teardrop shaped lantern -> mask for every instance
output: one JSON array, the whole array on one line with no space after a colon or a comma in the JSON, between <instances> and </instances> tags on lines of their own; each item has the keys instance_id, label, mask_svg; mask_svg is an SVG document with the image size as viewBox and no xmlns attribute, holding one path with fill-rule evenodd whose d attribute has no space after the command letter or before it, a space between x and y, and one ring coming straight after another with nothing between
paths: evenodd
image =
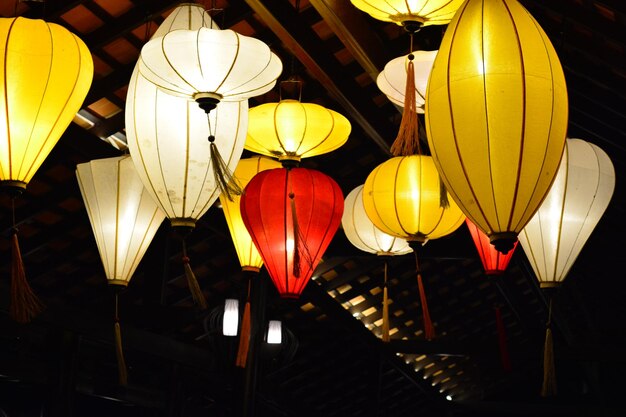
<instances>
[{"instance_id":1,"label":"teardrop shaped lantern","mask_svg":"<svg viewBox=\"0 0 626 417\"><path fill-rule=\"evenodd\" d=\"M376 81L378 87L387 97L391 102L400 107L404 107L405 103L405 94L407 82L407 72L409 60L408 54L393 59L386 64L383 70L379 74ZM424 108L426 89L427 84L437 51L412 51L414 70L415 100L415 106L417 113L424 114Z\"/></svg>"},{"instance_id":2,"label":"teardrop shaped lantern","mask_svg":"<svg viewBox=\"0 0 626 417\"><path fill-rule=\"evenodd\" d=\"M489 241L489 237L468 219L466 219L466 223L474 244L477 250L483 266L484 270L487 275L498 275L505 272L509 264L515 250L517 246L518 242L515 242L513 248L505 254L497 250L493 244Z\"/></svg>"},{"instance_id":3,"label":"teardrop shaped lantern","mask_svg":"<svg viewBox=\"0 0 626 417\"><path fill-rule=\"evenodd\" d=\"M612 197L615 185L615 173L613 165L607 154L599 147L589 142L579 139L568 139L565 153L557 176L546 198L537 212L519 235L520 242L525 253L542 288L558 286L566 277L586 242L604 213Z\"/></svg>"},{"instance_id":4,"label":"teardrop shaped lantern","mask_svg":"<svg viewBox=\"0 0 626 417\"><path fill-rule=\"evenodd\" d=\"M247 229L243 222L240 207L241 196L236 196L230 201L225 195L220 194L219 198L241 267L245 271L259 272L263 264L263 259L257 250ZM280 168L281 164L275 160L269 158L258 156L249 158L241 159L238 164L234 172L234 176L239 183L241 187L245 187L257 173L270 169Z\"/></svg>"},{"instance_id":5,"label":"teardrop shaped lantern","mask_svg":"<svg viewBox=\"0 0 626 417\"><path fill-rule=\"evenodd\" d=\"M277 103L265 103L250 109L248 131L245 148L253 152L277 158L282 161L291 160L298 162L303 158L324 154L335 150L344 144L347 140L351 131L351 125L347 118L336 112L314 103L303 103L298 100L284 99Z\"/></svg>"},{"instance_id":6,"label":"teardrop shaped lantern","mask_svg":"<svg viewBox=\"0 0 626 417\"><path fill-rule=\"evenodd\" d=\"M518 234L534 214L545 197L556 174L564 148L568 117L568 99L564 75L557 55L549 39L536 21L517 0L468 0L463 4L446 30L428 82L425 112L428 141L431 153L443 180L452 197L471 221L487 234L498 250L505 253L512 248Z\"/></svg>"},{"instance_id":7,"label":"teardrop shaped lantern","mask_svg":"<svg viewBox=\"0 0 626 417\"><path fill-rule=\"evenodd\" d=\"M241 199L241 212L244 223L262 257L266 268L279 294L284 298L299 298L340 224L344 206L344 200L341 190L335 181L327 175L318 171L304 168L279 168L260 172L248 184Z\"/></svg>"},{"instance_id":8,"label":"teardrop shaped lantern","mask_svg":"<svg viewBox=\"0 0 626 417\"><path fill-rule=\"evenodd\" d=\"M266 44L257 39L241 35L234 31L202 27L196 30L175 30L148 42L142 48L139 60L139 71L148 80L168 93L194 99L207 113L220 101L239 101L263 94L273 88L282 70L282 63Z\"/></svg>"},{"instance_id":9,"label":"teardrop shaped lantern","mask_svg":"<svg viewBox=\"0 0 626 417\"><path fill-rule=\"evenodd\" d=\"M7 192L15 200L24 190L62 135L83 103L93 80L93 62L90 51L81 39L60 25L37 19L18 18L0 18L0 189ZM9 310L12 318L21 323L28 323L43 309L43 305L32 290L26 278L25 270L18 239L18 230L14 221L11 238L12 254L11 299Z\"/></svg>"},{"instance_id":10,"label":"teardrop shaped lantern","mask_svg":"<svg viewBox=\"0 0 626 417\"><path fill-rule=\"evenodd\" d=\"M450 200L447 208L441 201L439 176L431 157L423 155L412 155L401 157L393 157L376 167L368 176L365 182L363 192L363 202L367 215L374 225L387 234L423 244L428 239L436 239L452 233L462 225L466 217L454 202Z\"/></svg>"},{"instance_id":11,"label":"teardrop shaped lantern","mask_svg":"<svg viewBox=\"0 0 626 417\"><path fill-rule=\"evenodd\" d=\"M387 22L393 22L399 25L406 25L406 22L414 22L424 26L431 25L441 25L448 24L456 12L463 2L463 0L351 0L351 3L357 8L367 13L375 19Z\"/></svg>"},{"instance_id":12,"label":"teardrop shaped lantern","mask_svg":"<svg viewBox=\"0 0 626 417\"><path fill-rule=\"evenodd\" d=\"M136 171L130 156L125 156L93 160L87 163L78 164L76 172L81 194L88 214L108 283L125 287L129 282L163 220L165 215L145 188Z\"/></svg>"},{"instance_id":13,"label":"teardrop shaped lantern","mask_svg":"<svg viewBox=\"0 0 626 417\"><path fill-rule=\"evenodd\" d=\"M360 250L374 254L384 256L404 255L413 251L405 239L393 236L386 233L377 228L367 215L363 202L363 191L364 185L360 185L349 193L345 199L344 206L344 211L341 224L344 232L350 243Z\"/></svg>"}]
</instances>

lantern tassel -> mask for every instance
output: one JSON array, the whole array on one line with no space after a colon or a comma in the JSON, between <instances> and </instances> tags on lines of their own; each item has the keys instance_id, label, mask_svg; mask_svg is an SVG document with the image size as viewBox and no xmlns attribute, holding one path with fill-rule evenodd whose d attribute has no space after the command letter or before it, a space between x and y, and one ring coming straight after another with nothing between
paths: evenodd
<instances>
[{"instance_id":1,"label":"lantern tassel","mask_svg":"<svg viewBox=\"0 0 626 417\"><path fill-rule=\"evenodd\" d=\"M447 189L441 177L439 177L439 190L440 196L439 207L442 208L446 209L450 207Z\"/></svg>"},{"instance_id":2,"label":"lantern tassel","mask_svg":"<svg viewBox=\"0 0 626 417\"><path fill-rule=\"evenodd\" d=\"M247 297L245 305L244 310L241 326L239 343L237 356L236 361L236 366L238 367L245 368L246 366L248 353L249 349L251 328L251 311L250 302L251 280L248 280L248 288Z\"/></svg>"},{"instance_id":3,"label":"lantern tassel","mask_svg":"<svg viewBox=\"0 0 626 417\"><path fill-rule=\"evenodd\" d=\"M407 76L404 106L398 134L390 149L393 156L405 156L421 154L419 139L419 119L417 114L415 92L415 85L414 64L413 62L414 56L412 53L408 55Z\"/></svg>"},{"instance_id":4,"label":"lantern tassel","mask_svg":"<svg viewBox=\"0 0 626 417\"><path fill-rule=\"evenodd\" d=\"M115 297L115 306L114 329L115 347L118 370L118 375L119 385L126 386L128 382L128 378L127 369L124 356L123 349L121 332L121 328L119 320L118 311L118 296L116 292Z\"/></svg>"},{"instance_id":5,"label":"lantern tassel","mask_svg":"<svg viewBox=\"0 0 626 417\"><path fill-rule=\"evenodd\" d=\"M307 263L309 268L311 268L313 263L304 238L302 235L297 216L295 201L295 194L291 191L288 196L290 201L292 216L293 240L293 273L295 277L300 277L301 273L301 264L303 260Z\"/></svg>"},{"instance_id":6,"label":"lantern tassel","mask_svg":"<svg viewBox=\"0 0 626 417\"><path fill-rule=\"evenodd\" d=\"M418 261L417 255L415 252L416 267L417 275L418 287L422 309L424 329L425 338L430 341L435 337L435 333L433 324L430 315L428 307L426 295L423 283Z\"/></svg>"},{"instance_id":7,"label":"lantern tassel","mask_svg":"<svg viewBox=\"0 0 626 417\"><path fill-rule=\"evenodd\" d=\"M25 270L17 236L18 230L15 226L12 230L12 258L11 273L12 277L11 282L11 294L10 315L16 321L23 324L28 323L43 310L43 306L39 299L30 286L26 278Z\"/></svg>"},{"instance_id":8,"label":"lantern tassel","mask_svg":"<svg viewBox=\"0 0 626 417\"><path fill-rule=\"evenodd\" d=\"M552 301L550 298L548 321L546 325L546 332L544 345L543 368L543 382L541 392L541 397L546 397L556 395L557 391L556 375L555 368L554 358L553 337L551 328Z\"/></svg>"},{"instance_id":9,"label":"lantern tassel","mask_svg":"<svg viewBox=\"0 0 626 417\"><path fill-rule=\"evenodd\" d=\"M389 306L388 293L388 265L387 260L385 260L384 269L384 275L383 298L383 315L382 334L382 338L383 342L389 342L390 338L389 331L389 311L388 304Z\"/></svg>"},{"instance_id":10,"label":"lantern tassel","mask_svg":"<svg viewBox=\"0 0 626 417\"><path fill-rule=\"evenodd\" d=\"M186 246L185 240L183 238L183 257L182 259L184 267L184 270L188 285L193 299L197 306L202 310L207 310L207 303L203 293L200 287L196 277L189 263L190 259L187 255Z\"/></svg>"},{"instance_id":11,"label":"lantern tassel","mask_svg":"<svg viewBox=\"0 0 626 417\"><path fill-rule=\"evenodd\" d=\"M496 305L495 309L497 330L501 362L503 370L506 372L510 372L512 368L507 344L505 328L503 321L500 307Z\"/></svg>"},{"instance_id":12,"label":"lantern tassel","mask_svg":"<svg viewBox=\"0 0 626 417\"><path fill-rule=\"evenodd\" d=\"M215 137L211 135L209 136L210 148L210 157L214 175L215 182L217 185L221 193L227 197L229 201L233 201L234 196L238 196L242 194L242 189L238 182L222 158L216 145L215 144Z\"/></svg>"}]
</instances>

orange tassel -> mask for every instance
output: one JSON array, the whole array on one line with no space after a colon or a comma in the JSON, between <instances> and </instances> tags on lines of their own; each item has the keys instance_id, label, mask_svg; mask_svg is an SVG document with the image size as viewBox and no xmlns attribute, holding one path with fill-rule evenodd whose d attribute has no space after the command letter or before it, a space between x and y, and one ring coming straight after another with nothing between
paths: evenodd
<instances>
[{"instance_id":1,"label":"orange tassel","mask_svg":"<svg viewBox=\"0 0 626 417\"><path fill-rule=\"evenodd\" d=\"M422 279L421 273L418 272L417 276L420 299L422 307L423 318L424 326L424 332L426 340L432 340L435 336L434 326L433 326L428 308L426 295L423 284Z\"/></svg>"},{"instance_id":2,"label":"orange tassel","mask_svg":"<svg viewBox=\"0 0 626 417\"><path fill-rule=\"evenodd\" d=\"M236 361L236 366L243 368L247 367L246 366L250 341L250 322L251 318L250 307L250 301L248 300L245 305L243 317L242 319L240 337L238 351Z\"/></svg>"},{"instance_id":3,"label":"orange tassel","mask_svg":"<svg viewBox=\"0 0 626 417\"><path fill-rule=\"evenodd\" d=\"M118 367L118 372L119 384L125 386L127 385L127 370L123 351L121 335L121 329L119 321L116 319L114 326L115 344L115 348Z\"/></svg>"},{"instance_id":4,"label":"orange tassel","mask_svg":"<svg viewBox=\"0 0 626 417\"><path fill-rule=\"evenodd\" d=\"M421 154L419 139L419 120L416 109L415 93L414 57L412 53L408 55L409 62L407 68L407 79L405 93L405 98L403 112L398 134L390 149L393 156L406 156L410 155Z\"/></svg>"},{"instance_id":5,"label":"orange tassel","mask_svg":"<svg viewBox=\"0 0 626 417\"><path fill-rule=\"evenodd\" d=\"M383 315L382 334L382 338L383 342L389 342L390 338L389 331L389 321L388 296L387 273L387 267L388 269L387 261L385 261L384 270L384 276L383 299Z\"/></svg>"},{"instance_id":6,"label":"orange tassel","mask_svg":"<svg viewBox=\"0 0 626 417\"><path fill-rule=\"evenodd\" d=\"M25 270L17 236L17 229L13 229L12 240L12 264L11 295L10 314L13 319L19 323L28 323L44 309L43 305L30 286L26 278Z\"/></svg>"},{"instance_id":7,"label":"orange tassel","mask_svg":"<svg viewBox=\"0 0 626 417\"><path fill-rule=\"evenodd\" d=\"M548 321L546 325L546 333L544 345L543 368L543 380L541 392L541 396L544 397L552 396L557 394L557 386L555 366L554 358L553 337L551 329L552 298L550 299L549 308L549 314Z\"/></svg>"}]
</instances>

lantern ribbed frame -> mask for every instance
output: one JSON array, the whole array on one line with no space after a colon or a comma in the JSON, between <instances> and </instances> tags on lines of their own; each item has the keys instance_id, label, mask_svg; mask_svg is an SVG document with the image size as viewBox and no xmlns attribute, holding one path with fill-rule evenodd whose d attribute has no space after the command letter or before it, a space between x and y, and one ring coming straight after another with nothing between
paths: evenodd
<instances>
[{"instance_id":1,"label":"lantern ribbed frame","mask_svg":"<svg viewBox=\"0 0 626 417\"><path fill-rule=\"evenodd\" d=\"M281 297L296 299L300 296L340 225L344 207L344 197L338 184L329 176L319 171L303 168L279 168L259 172L247 185L241 200L241 212L244 223L262 257L268 273ZM294 195L294 203L299 230L298 237L294 237L294 218L290 193ZM300 259L299 268L294 268L294 247L299 247Z\"/></svg>"},{"instance_id":2,"label":"lantern ribbed frame","mask_svg":"<svg viewBox=\"0 0 626 417\"><path fill-rule=\"evenodd\" d=\"M118 157L99 159L77 165L76 174L80 190L95 238L108 283L123 286L127 286L157 231L166 216L145 189L136 171L130 156L126 155Z\"/></svg>"},{"instance_id":3,"label":"lantern ribbed frame","mask_svg":"<svg viewBox=\"0 0 626 417\"><path fill-rule=\"evenodd\" d=\"M18 17L0 19L0 129L3 133L0 137L0 185L25 188L65 131L80 108L90 88L93 77L93 62L91 54L84 42L62 26L41 20Z\"/></svg>"},{"instance_id":4,"label":"lantern ribbed frame","mask_svg":"<svg viewBox=\"0 0 626 417\"><path fill-rule=\"evenodd\" d=\"M449 198L449 207L445 208L441 206L440 179L432 158L424 155L392 157L378 166L369 174L365 182L363 192L363 202L367 215L374 225L385 233L411 241L423 243L428 239L436 239L452 233L463 224L465 217L457 205Z\"/></svg>"},{"instance_id":5,"label":"lantern ribbed frame","mask_svg":"<svg viewBox=\"0 0 626 417\"><path fill-rule=\"evenodd\" d=\"M242 219L240 207L241 196L233 196L232 201L222 194L220 194L219 198L234 246L241 266L243 270L254 271L258 272L263 264L263 259L256 248ZM260 156L257 156L249 158L241 159L238 164L234 172L234 177L241 187L245 188L252 178L260 172L270 169L280 168L281 164L276 160Z\"/></svg>"},{"instance_id":6,"label":"lantern ribbed frame","mask_svg":"<svg viewBox=\"0 0 626 417\"><path fill-rule=\"evenodd\" d=\"M579 254L610 203L615 186L615 173L613 165L607 154L598 146L580 139L568 139L566 149L556 178L548 194L537 212L519 235L519 240L541 286L546 287L558 286L567 276Z\"/></svg>"},{"instance_id":7,"label":"lantern ribbed frame","mask_svg":"<svg viewBox=\"0 0 626 417\"><path fill-rule=\"evenodd\" d=\"M419 22L425 26L432 25L443 25L448 24L464 0L351 0L351 3L360 10L367 13L375 19L387 22L393 22L399 25L407 24L405 22Z\"/></svg>"},{"instance_id":8,"label":"lantern ribbed frame","mask_svg":"<svg viewBox=\"0 0 626 417\"><path fill-rule=\"evenodd\" d=\"M446 30L428 82L425 111L428 144L439 171L451 195L467 216L502 250L510 248L516 237L541 204L556 174L564 148L568 119L568 97L563 71L557 55L548 37L527 10L516 0L467 0L459 10Z\"/></svg>"},{"instance_id":9,"label":"lantern ribbed frame","mask_svg":"<svg viewBox=\"0 0 626 417\"><path fill-rule=\"evenodd\" d=\"M303 103L297 100L284 99L277 103L266 103L251 108L249 112L248 135L246 141L245 148L253 152L272 157L298 160L331 152L342 146L347 141L351 131L351 125L347 118L337 112L314 103Z\"/></svg>"}]
</instances>

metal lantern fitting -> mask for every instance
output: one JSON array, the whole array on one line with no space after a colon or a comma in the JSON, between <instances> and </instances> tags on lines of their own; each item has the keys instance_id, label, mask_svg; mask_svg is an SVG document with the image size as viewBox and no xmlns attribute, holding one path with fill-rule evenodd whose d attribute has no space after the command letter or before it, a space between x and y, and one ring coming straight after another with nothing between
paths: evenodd
<instances>
[{"instance_id":1,"label":"metal lantern fitting","mask_svg":"<svg viewBox=\"0 0 626 417\"><path fill-rule=\"evenodd\" d=\"M468 219L466 219L467 226L482 263L484 270L487 275L498 275L504 273L508 266L515 250L517 246L518 242L515 242L514 246L508 253L504 254L497 250L493 244L489 241L489 237Z\"/></svg>"},{"instance_id":2,"label":"metal lantern fitting","mask_svg":"<svg viewBox=\"0 0 626 417\"><path fill-rule=\"evenodd\" d=\"M412 27L418 28L422 26L433 25L447 25L463 2L463 0L351 0L351 3L357 8L367 13L375 19L387 22L393 22L399 25L409 26L411 31L415 31Z\"/></svg>"},{"instance_id":3,"label":"metal lantern fitting","mask_svg":"<svg viewBox=\"0 0 626 417\"><path fill-rule=\"evenodd\" d=\"M580 139L568 139L566 149L556 178L548 194L537 212L519 235L519 240L542 288L558 286L566 277L586 242L604 213L612 197L615 185L615 173L613 165L607 154L598 146Z\"/></svg>"},{"instance_id":4,"label":"metal lantern fitting","mask_svg":"<svg viewBox=\"0 0 626 417\"><path fill-rule=\"evenodd\" d=\"M81 39L60 25L43 21L18 17L0 19L0 132L0 186L23 190L65 131L82 104L90 88L93 76L93 63L90 51Z\"/></svg>"},{"instance_id":5,"label":"metal lantern fitting","mask_svg":"<svg viewBox=\"0 0 626 417\"><path fill-rule=\"evenodd\" d=\"M344 212L342 218L342 227L345 234L349 241L357 248L363 251L383 256L403 255L412 252L408 242L404 239L390 235L382 231L374 225L367 215L365 209L363 202L363 185L359 185L348 194L344 202Z\"/></svg>"},{"instance_id":6,"label":"metal lantern fitting","mask_svg":"<svg viewBox=\"0 0 626 417\"><path fill-rule=\"evenodd\" d=\"M223 211L236 251L241 266L243 270L258 272L263 264L263 260L251 239L250 235L243 222L240 207L240 196L236 196L231 200L222 194L219 196ZM280 168L281 164L274 159L258 156L240 160L234 172L234 177L239 183L241 187L245 187L256 174L269 169Z\"/></svg>"},{"instance_id":7,"label":"metal lantern fitting","mask_svg":"<svg viewBox=\"0 0 626 417\"><path fill-rule=\"evenodd\" d=\"M400 107L404 107L405 103L405 96L407 81L407 71L409 59L409 54L392 59L386 64L383 70L379 74L376 81L378 87L387 97L390 101ZM424 107L426 90L427 84L437 51L412 51L414 70L415 100L415 107L418 113L424 113Z\"/></svg>"},{"instance_id":8,"label":"metal lantern fitting","mask_svg":"<svg viewBox=\"0 0 626 417\"><path fill-rule=\"evenodd\" d=\"M125 156L93 160L87 163L78 164L76 173L81 193L89 218L106 275L109 284L127 286L163 220L165 215L145 189L129 156Z\"/></svg>"},{"instance_id":9,"label":"metal lantern fitting","mask_svg":"<svg viewBox=\"0 0 626 417\"><path fill-rule=\"evenodd\" d=\"M467 0L447 28L435 60L427 88L425 115L428 141L431 153L443 180L452 197L471 221L487 234L498 250L505 253L512 248L518 234L537 210L548 191L557 172L565 144L568 116L568 99L564 75L557 55L549 39L528 11L516 0Z\"/></svg>"},{"instance_id":10,"label":"metal lantern fitting","mask_svg":"<svg viewBox=\"0 0 626 417\"><path fill-rule=\"evenodd\" d=\"M263 94L273 88L282 70L282 63L266 44L254 38L241 35L231 30L210 29L203 27L196 30L174 30L161 37L152 39L143 46L139 60L139 72L148 80L166 92L195 100L202 109L209 113L220 101L239 101Z\"/></svg>"},{"instance_id":11,"label":"metal lantern fitting","mask_svg":"<svg viewBox=\"0 0 626 417\"><path fill-rule=\"evenodd\" d=\"M249 182L241 199L241 212L244 223L262 257L266 268L279 294L284 298L299 298L340 224L344 206L344 199L340 188L332 178L318 171L304 168L279 168L260 172Z\"/></svg>"}]
</instances>

